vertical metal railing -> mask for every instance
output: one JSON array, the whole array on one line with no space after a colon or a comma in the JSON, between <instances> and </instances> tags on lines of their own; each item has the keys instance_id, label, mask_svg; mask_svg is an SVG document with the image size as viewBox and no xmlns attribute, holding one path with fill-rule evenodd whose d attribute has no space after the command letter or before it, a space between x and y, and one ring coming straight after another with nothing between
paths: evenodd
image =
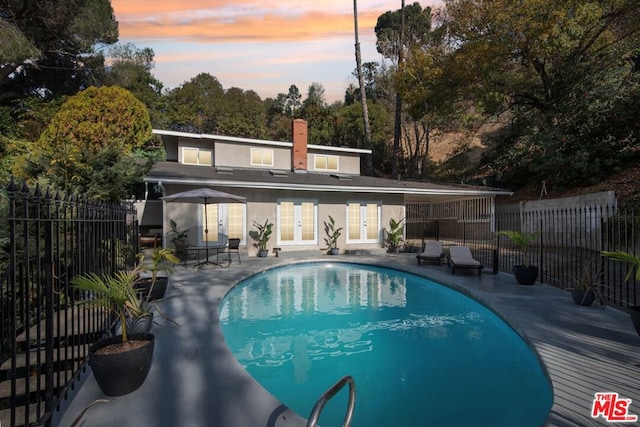
<instances>
[{"instance_id":1,"label":"vertical metal railing","mask_svg":"<svg viewBox=\"0 0 640 427\"><path fill-rule=\"evenodd\" d=\"M490 212L489 217L469 218L467 209L464 217L449 216L441 218L434 217L434 210L416 206L411 207L413 214L407 237L420 240L423 244L426 240L438 240L444 243L470 246L474 257L490 269L511 272L513 265L520 263L522 255L517 246L506 237L496 235L501 230L513 230L540 233L531 248L532 260L539 268L539 282L563 288L571 286L586 264L591 263L593 270L602 272L601 283L603 296L608 304L624 308L640 304L640 286L632 276L628 281L624 280L630 266L610 261L600 255L603 250L614 251L618 250L640 255L640 234L638 227L640 216L637 212L619 210L616 206L599 205L531 210L516 209L501 213ZM447 210L439 203L438 212L450 214L460 207L460 203ZM419 213L427 213L432 216L421 221Z\"/></svg>"},{"instance_id":2,"label":"vertical metal railing","mask_svg":"<svg viewBox=\"0 0 640 427\"><path fill-rule=\"evenodd\" d=\"M43 194L38 185L32 191L24 182L19 188L12 179L7 189L8 206L0 218L0 222L8 232L7 244L0 246L0 424L4 427L39 425L50 425L53 412L75 383L85 366L88 346L109 331L113 324L112 319L102 311L85 306L81 308L74 304L85 295L70 289L70 281L73 276L91 271L108 275L133 265L137 226L135 207L84 200L74 197L63 197L57 193L53 195L48 191Z\"/></svg>"}]
</instances>

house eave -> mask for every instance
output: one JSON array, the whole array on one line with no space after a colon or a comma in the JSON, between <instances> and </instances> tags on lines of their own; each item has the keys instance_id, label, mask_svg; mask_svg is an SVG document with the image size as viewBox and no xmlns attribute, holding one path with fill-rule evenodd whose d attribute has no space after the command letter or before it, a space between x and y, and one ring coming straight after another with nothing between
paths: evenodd
<instances>
[{"instance_id":1,"label":"house eave","mask_svg":"<svg viewBox=\"0 0 640 427\"><path fill-rule=\"evenodd\" d=\"M169 184L209 186L218 186L232 188L243 188L277 190L293 190L298 191L327 192L365 193L388 194L395 194L421 196L454 196L461 197L484 196L495 196L512 195L513 193L509 191L494 189L480 190L482 189L438 189L408 188L361 186L327 185L320 185L298 184L282 182L246 182L234 180L217 180L190 179L186 178L182 179L171 178L163 179L158 177L150 178L146 177L143 182Z\"/></svg>"}]
</instances>

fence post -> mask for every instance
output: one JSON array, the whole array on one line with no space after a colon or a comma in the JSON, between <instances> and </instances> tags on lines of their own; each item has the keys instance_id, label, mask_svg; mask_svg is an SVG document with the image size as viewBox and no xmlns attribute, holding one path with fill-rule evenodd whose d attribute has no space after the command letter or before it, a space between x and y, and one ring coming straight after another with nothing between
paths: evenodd
<instances>
[{"instance_id":1,"label":"fence post","mask_svg":"<svg viewBox=\"0 0 640 427\"><path fill-rule=\"evenodd\" d=\"M540 283L544 283L544 248L543 250L544 244L544 238L543 240L544 233L543 231L544 223L543 219L540 219L540 234L539 232L540 240L539 262L540 278Z\"/></svg>"}]
</instances>

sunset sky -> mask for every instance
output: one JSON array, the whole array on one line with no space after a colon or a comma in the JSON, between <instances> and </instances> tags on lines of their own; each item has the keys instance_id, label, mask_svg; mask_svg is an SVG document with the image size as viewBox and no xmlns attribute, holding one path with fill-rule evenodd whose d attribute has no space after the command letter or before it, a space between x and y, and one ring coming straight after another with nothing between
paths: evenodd
<instances>
[{"instance_id":1,"label":"sunset sky","mask_svg":"<svg viewBox=\"0 0 640 427\"><path fill-rule=\"evenodd\" d=\"M290 85L295 84L305 98L309 84L317 82L324 86L327 103L343 99L345 88L356 79L351 74L355 67L353 2L346 0L237 0L233 2L218 0L168 0L153 2L146 0L111 0L119 24L120 42L132 42L139 48L150 47L155 53L155 67L151 72L168 88L174 88L203 72L216 76L224 88L236 87L257 92L262 99L287 92ZM381 60L380 55L376 52L374 28L378 17L386 11L400 9L401 1L377 0L359 0L357 5L360 42L363 62ZM422 7L437 4L437 0L422 0Z\"/></svg>"}]
</instances>

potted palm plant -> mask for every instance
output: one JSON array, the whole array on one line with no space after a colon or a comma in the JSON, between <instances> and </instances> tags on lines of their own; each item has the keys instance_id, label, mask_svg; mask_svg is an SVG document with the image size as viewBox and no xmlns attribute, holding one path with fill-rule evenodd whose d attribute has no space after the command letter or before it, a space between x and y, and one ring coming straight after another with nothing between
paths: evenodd
<instances>
[{"instance_id":1,"label":"potted palm plant","mask_svg":"<svg viewBox=\"0 0 640 427\"><path fill-rule=\"evenodd\" d=\"M635 268L635 278L636 282L640 282L640 256L635 255L624 251L601 251L602 255L615 261L628 263L630 267L625 277L625 281L628 281L631 277ZM637 333L640 337L640 305L632 305L628 307L631 319Z\"/></svg>"},{"instance_id":2,"label":"potted palm plant","mask_svg":"<svg viewBox=\"0 0 640 427\"><path fill-rule=\"evenodd\" d=\"M133 392L142 385L148 374L152 362L155 339L153 335L148 333L140 334L129 334L126 318L139 309L140 300L133 286L139 274L136 270L118 272L112 276L99 276L94 273L74 277L71 282L76 289L88 292L89 299L80 302L90 304L110 312L116 316L121 326L121 334L101 340L89 347L89 362L97 383L104 393L109 396L120 396Z\"/></svg>"},{"instance_id":3,"label":"potted palm plant","mask_svg":"<svg viewBox=\"0 0 640 427\"><path fill-rule=\"evenodd\" d=\"M171 235L174 237L170 240L175 243L176 240L186 241L188 236L188 233L189 229L184 230L180 230L175 220L171 219L170 222L170 226L171 230L167 233L167 235Z\"/></svg>"},{"instance_id":4,"label":"potted palm plant","mask_svg":"<svg viewBox=\"0 0 640 427\"><path fill-rule=\"evenodd\" d=\"M508 238L520 248L522 255L522 263L513 266L514 275L518 283L522 285L533 285L537 279L538 275L538 267L531 265L530 258L531 258L530 247L533 242L538 238L539 231L531 232L523 232L512 230L502 230L497 233Z\"/></svg>"},{"instance_id":5,"label":"potted palm plant","mask_svg":"<svg viewBox=\"0 0 640 427\"><path fill-rule=\"evenodd\" d=\"M252 223L257 230L255 230L250 233L251 237L255 240L254 246L256 246L258 250L258 257L267 257L268 255L267 245L270 239L273 229L273 223L270 223L268 218L263 225L255 221Z\"/></svg>"},{"instance_id":6,"label":"potted palm plant","mask_svg":"<svg viewBox=\"0 0 640 427\"><path fill-rule=\"evenodd\" d=\"M141 274L151 275L148 277L141 277L136 282L134 287L147 302L163 298L167 288L169 277L165 275L157 276L161 271L169 274L173 273L173 266L181 262L174 254L173 250L168 248L154 248L148 257L144 252L137 254Z\"/></svg>"},{"instance_id":7,"label":"potted palm plant","mask_svg":"<svg viewBox=\"0 0 640 427\"><path fill-rule=\"evenodd\" d=\"M387 245L389 253L395 253L399 252L400 245L403 241L404 231L404 227L402 224L403 220L397 221L395 219L391 218L389 222L389 229L387 232Z\"/></svg>"},{"instance_id":8,"label":"potted palm plant","mask_svg":"<svg viewBox=\"0 0 640 427\"><path fill-rule=\"evenodd\" d=\"M329 215L329 221L323 221L324 225L324 229L326 236L324 239L326 245L326 249L330 255L336 255L339 253L339 249L337 247L337 241L340 236L343 229L342 227L336 228L335 221L333 217Z\"/></svg>"},{"instance_id":9,"label":"potted palm plant","mask_svg":"<svg viewBox=\"0 0 640 427\"><path fill-rule=\"evenodd\" d=\"M582 306L591 306L597 297L599 304L604 304L604 299L600 290L600 284L602 277L602 270L596 258L583 261L578 275L572 278L573 285L568 289L575 304Z\"/></svg>"}]
</instances>

